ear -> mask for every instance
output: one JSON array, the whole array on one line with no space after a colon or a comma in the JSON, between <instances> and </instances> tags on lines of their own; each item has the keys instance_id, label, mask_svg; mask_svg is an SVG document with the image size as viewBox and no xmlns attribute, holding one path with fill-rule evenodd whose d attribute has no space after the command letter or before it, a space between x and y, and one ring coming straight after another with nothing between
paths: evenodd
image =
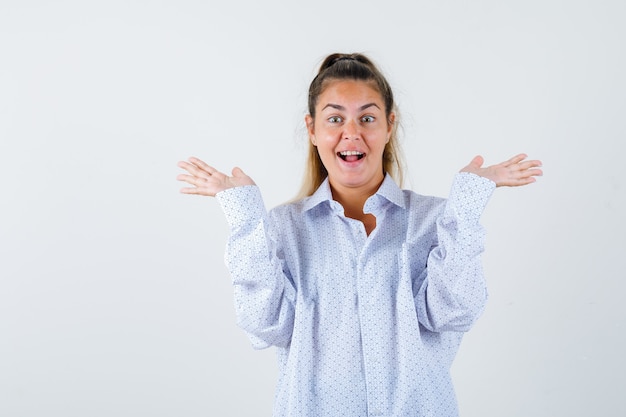
<instances>
[{"instance_id":1,"label":"ear","mask_svg":"<svg viewBox=\"0 0 626 417\"><path fill-rule=\"evenodd\" d=\"M308 136L309 134L309 139L314 146L316 146L316 143L314 129L314 120L312 116L308 114L305 117L305 123L307 128Z\"/></svg>"},{"instance_id":2,"label":"ear","mask_svg":"<svg viewBox=\"0 0 626 417\"><path fill-rule=\"evenodd\" d=\"M388 118L388 126L387 139L387 143L388 143L391 137L391 135L395 126L395 117L396 117L394 112L391 112Z\"/></svg>"}]
</instances>

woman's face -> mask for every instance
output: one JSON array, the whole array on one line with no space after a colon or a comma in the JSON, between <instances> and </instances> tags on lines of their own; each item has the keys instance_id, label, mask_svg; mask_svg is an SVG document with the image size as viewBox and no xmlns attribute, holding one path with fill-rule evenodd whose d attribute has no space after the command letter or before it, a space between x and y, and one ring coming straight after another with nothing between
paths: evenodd
<instances>
[{"instance_id":1,"label":"woman's face","mask_svg":"<svg viewBox=\"0 0 626 417\"><path fill-rule=\"evenodd\" d=\"M315 119L307 114L306 121L310 139L316 148L327 171L330 183L334 190L340 191L357 188L370 192L376 191L383 179L383 152L390 137L395 115L390 113L389 122L385 115L385 108L382 96L372 84L364 81L346 80L337 80L329 82L318 98Z\"/></svg>"}]
</instances>

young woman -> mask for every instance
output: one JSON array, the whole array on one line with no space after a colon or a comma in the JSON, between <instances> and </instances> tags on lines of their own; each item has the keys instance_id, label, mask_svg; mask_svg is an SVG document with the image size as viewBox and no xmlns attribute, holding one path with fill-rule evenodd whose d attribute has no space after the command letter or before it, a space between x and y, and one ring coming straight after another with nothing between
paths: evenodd
<instances>
[{"instance_id":1,"label":"young woman","mask_svg":"<svg viewBox=\"0 0 626 417\"><path fill-rule=\"evenodd\" d=\"M273 416L404 416L456 416L457 408L449 371L464 331L468 331L483 309L487 297L479 256L483 250L484 232L478 220L495 187L527 185L541 175L540 162L520 154L501 164L485 167L479 155L455 177L448 200L424 196L399 188L393 178L401 182L402 171L395 132L397 123L392 91L381 73L368 58L360 54L334 54L327 57L309 88L309 113L305 118L310 141L302 198L266 212L261 195L253 180L237 167L227 176L195 157L178 165L188 172L177 178L191 185L183 193L218 197L231 229L225 260L233 279L238 324L247 332L255 348L277 347L280 371Z\"/></svg>"}]
</instances>

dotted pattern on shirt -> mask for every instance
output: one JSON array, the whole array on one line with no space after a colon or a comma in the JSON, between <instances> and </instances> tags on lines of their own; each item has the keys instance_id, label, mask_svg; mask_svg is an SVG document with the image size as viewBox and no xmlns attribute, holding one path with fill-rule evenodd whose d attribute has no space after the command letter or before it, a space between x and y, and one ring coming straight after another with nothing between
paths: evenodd
<instances>
[{"instance_id":1,"label":"dotted pattern on shirt","mask_svg":"<svg viewBox=\"0 0 626 417\"><path fill-rule=\"evenodd\" d=\"M487 296L479 256L483 248L484 232L477 221L495 186L492 182L470 174L457 174L448 200L421 196L409 191L401 191L388 176L378 192L367 201L366 208L377 218L377 227L368 238L361 223L344 217L342 207L332 200L328 183L323 184L314 195L302 201L278 207L267 214L257 187L242 187L217 194L232 230L225 260L233 277L238 322L250 336L255 347L277 346L279 373L274 416L456 416L457 410L449 370L464 332L469 329L482 310Z\"/></svg>"}]
</instances>

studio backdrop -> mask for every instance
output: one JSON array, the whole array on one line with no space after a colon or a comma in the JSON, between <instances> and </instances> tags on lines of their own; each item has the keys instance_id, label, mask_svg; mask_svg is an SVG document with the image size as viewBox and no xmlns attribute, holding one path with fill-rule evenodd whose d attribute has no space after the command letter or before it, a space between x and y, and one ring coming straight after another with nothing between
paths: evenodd
<instances>
[{"instance_id":1,"label":"studio backdrop","mask_svg":"<svg viewBox=\"0 0 626 417\"><path fill-rule=\"evenodd\" d=\"M483 260L490 296L486 311L464 340L452 369L462 417L626 416L623 390L626 385L625 338L626 203L622 148L626 134L626 3L617 0L437 1L171 1L3 1L0 9L0 417L270 416L277 374L273 349L255 352L243 332L236 327L230 278L222 261L228 228L216 200L179 194L177 162L194 154L225 172L240 165L259 185L268 209L295 197L302 177L307 138L304 123L308 86L324 56L332 52L365 52L383 69L398 99L403 150L409 173L405 187L427 195L447 196L454 174L479 153L491 165L522 151L543 162L545 175L535 184L518 189L497 189L482 218L488 237Z\"/></svg>"}]
</instances>

